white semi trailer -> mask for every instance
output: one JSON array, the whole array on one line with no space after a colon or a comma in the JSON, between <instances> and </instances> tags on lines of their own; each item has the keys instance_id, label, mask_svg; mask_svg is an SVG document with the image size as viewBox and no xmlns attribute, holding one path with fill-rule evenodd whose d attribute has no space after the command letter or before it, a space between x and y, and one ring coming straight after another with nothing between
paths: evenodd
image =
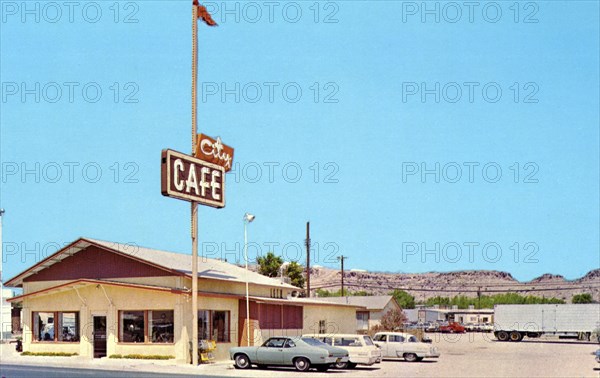
<instances>
[{"instance_id":1,"label":"white semi trailer","mask_svg":"<svg viewBox=\"0 0 600 378\"><path fill-rule=\"evenodd\" d=\"M600 327L600 304L553 304L509 305L494 305L494 334L498 340L519 342L525 337L539 337L547 335L574 337L589 340L593 337L600 341L599 331Z\"/></svg>"}]
</instances>

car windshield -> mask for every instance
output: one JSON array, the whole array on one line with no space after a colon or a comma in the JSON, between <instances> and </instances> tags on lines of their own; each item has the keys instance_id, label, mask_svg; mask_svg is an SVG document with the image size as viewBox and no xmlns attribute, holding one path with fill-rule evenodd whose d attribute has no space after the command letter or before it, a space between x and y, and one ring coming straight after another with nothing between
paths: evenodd
<instances>
[{"instance_id":1,"label":"car windshield","mask_svg":"<svg viewBox=\"0 0 600 378\"><path fill-rule=\"evenodd\" d=\"M307 337L306 338L302 338L302 341L312 346L316 346L323 347L321 346L326 346L328 345L319 340L313 338Z\"/></svg>"},{"instance_id":2,"label":"car windshield","mask_svg":"<svg viewBox=\"0 0 600 378\"><path fill-rule=\"evenodd\" d=\"M374 345L374 344L370 336L365 336L363 337L366 345L370 346Z\"/></svg>"}]
</instances>

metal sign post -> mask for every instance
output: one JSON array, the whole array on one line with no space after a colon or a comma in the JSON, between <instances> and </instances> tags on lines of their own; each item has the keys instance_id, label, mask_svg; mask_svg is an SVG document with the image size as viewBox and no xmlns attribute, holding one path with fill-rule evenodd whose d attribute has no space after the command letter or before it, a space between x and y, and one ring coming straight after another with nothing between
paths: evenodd
<instances>
[{"instance_id":1,"label":"metal sign post","mask_svg":"<svg viewBox=\"0 0 600 378\"><path fill-rule=\"evenodd\" d=\"M191 227L192 249L192 366L198 366L198 273L198 261L197 220L197 202L191 201ZM197 122L197 75L198 53L197 39L198 29L198 7L193 4L192 19L192 112L191 139L192 156L196 150Z\"/></svg>"},{"instance_id":2,"label":"metal sign post","mask_svg":"<svg viewBox=\"0 0 600 378\"><path fill-rule=\"evenodd\" d=\"M199 4L197 0L193 0L192 11L192 78L191 93L192 97L191 106L191 154L187 155L168 149L162 151L161 160L161 191L163 195L183 200L190 202L191 212L192 266L192 324L191 337L192 343L191 350L192 354L191 361L193 365L198 365L198 238L198 204L221 208L225 206L225 172L231 169L231 164L233 157L233 149L221 143L220 139L215 140L209 137L197 136L197 80L198 50L198 22L199 16L208 26L217 26L205 7ZM202 153L208 157L207 161L201 156L197 156L199 147Z\"/></svg>"}]
</instances>

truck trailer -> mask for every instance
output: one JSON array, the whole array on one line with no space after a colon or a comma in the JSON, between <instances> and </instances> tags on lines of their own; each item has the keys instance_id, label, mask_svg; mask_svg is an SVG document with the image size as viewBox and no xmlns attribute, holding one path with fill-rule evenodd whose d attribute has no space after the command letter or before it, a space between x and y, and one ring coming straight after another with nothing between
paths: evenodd
<instances>
[{"instance_id":1,"label":"truck trailer","mask_svg":"<svg viewBox=\"0 0 600 378\"><path fill-rule=\"evenodd\" d=\"M521 341L524 337L537 338L543 336L549 336L570 337L589 340L593 337L600 342L600 303L593 304L538 304L494 305L494 334L499 341L511 341L516 342Z\"/></svg>"}]
</instances>

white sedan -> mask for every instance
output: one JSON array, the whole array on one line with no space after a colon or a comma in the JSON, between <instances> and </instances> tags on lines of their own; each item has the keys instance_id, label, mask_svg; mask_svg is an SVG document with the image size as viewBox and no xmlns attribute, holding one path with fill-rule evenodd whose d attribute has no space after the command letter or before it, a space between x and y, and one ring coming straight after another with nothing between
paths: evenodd
<instances>
[{"instance_id":1,"label":"white sedan","mask_svg":"<svg viewBox=\"0 0 600 378\"><path fill-rule=\"evenodd\" d=\"M412 362L416 362L421 361L425 358L438 358L440 354L437 349L429 344L418 341L417 337L408 333L390 332L380 332L375 334L374 339L375 343L381 348L383 358L403 358L407 361Z\"/></svg>"}]
</instances>

